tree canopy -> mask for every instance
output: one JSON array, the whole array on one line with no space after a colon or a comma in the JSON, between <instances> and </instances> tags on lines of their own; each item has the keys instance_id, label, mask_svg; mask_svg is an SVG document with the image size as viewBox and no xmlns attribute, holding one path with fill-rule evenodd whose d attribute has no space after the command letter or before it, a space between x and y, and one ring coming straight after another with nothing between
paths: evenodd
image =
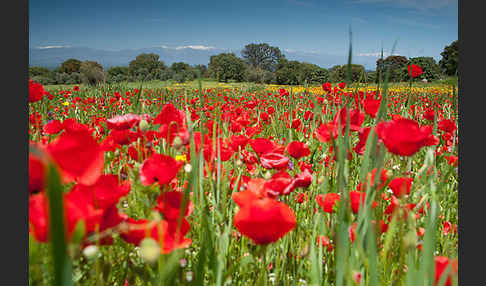
<instances>
[{"instance_id":1,"label":"tree canopy","mask_svg":"<svg viewBox=\"0 0 486 286\"><path fill-rule=\"evenodd\" d=\"M279 48L271 46L267 43L263 43L259 44L252 43L245 46L241 53L242 57L248 65L255 68L259 68L263 70L271 71L275 71L278 63L278 60L285 57L281 52Z\"/></svg>"}]
</instances>

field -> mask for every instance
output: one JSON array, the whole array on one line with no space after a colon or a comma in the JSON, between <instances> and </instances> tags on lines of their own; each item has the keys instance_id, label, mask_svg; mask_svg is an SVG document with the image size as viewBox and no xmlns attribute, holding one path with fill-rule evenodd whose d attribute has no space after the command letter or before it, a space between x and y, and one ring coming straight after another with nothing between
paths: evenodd
<instances>
[{"instance_id":1,"label":"field","mask_svg":"<svg viewBox=\"0 0 486 286\"><path fill-rule=\"evenodd\" d=\"M458 173L457 88L446 83L428 83L369 85L324 84L317 86L283 86L196 81L185 84L155 82L97 86L41 86L31 82L29 90L29 285L36 285L435 285L457 285L458 252L457 213Z\"/></svg>"}]
</instances>

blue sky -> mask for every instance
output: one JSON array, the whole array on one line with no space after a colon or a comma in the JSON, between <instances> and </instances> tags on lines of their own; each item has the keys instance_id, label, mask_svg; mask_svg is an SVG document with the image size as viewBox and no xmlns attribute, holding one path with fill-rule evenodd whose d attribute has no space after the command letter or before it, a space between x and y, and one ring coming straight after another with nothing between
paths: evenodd
<instances>
[{"instance_id":1,"label":"blue sky","mask_svg":"<svg viewBox=\"0 0 486 286\"><path fill-rule=\"evenodd\" d=\"M458 0L350 0L334 1L300 0L193 1L185 0L170 1L138 0L97 1L89 0L81 1L31 0L29 10L29 36L31 48L54 46L76 46L110 50L133 49L166 45L174 47L192 45L240 50L245 44L265 42L285 50L289 50L336 55L347 54L349 42L349 28L352 28L353 54L374 56L382 48L389 53L397 40L396 53L409 57L430 56L439 59L443 48L458 38Z\"/></svg>"}]
</instances>

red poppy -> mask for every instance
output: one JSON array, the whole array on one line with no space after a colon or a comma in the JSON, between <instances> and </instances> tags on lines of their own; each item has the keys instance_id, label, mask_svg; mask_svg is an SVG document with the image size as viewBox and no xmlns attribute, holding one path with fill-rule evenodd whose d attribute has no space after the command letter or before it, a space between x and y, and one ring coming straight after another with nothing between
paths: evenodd
<instances>
[{"instance_id":1,"label":"red poppy","mask_svg":"<svg viewBox=\"0 0 486 286\"><path fill-rule=\"evenodd\" d=\"M248 142L253 150L260 156L264 154L272 152L276 147L275 143L266 138L257 138L253 139L250 139Z\"/></svg>"},{"instance_id":2,"label":"red poppy","mask_svg":"<svg viewBox=\"0 0 486 286\"><path fill-rule=\"evenodd\" d=\"M404 118L399 119L386 122L382 122L377 125L376 131L378 136L383 142L390 153L403 156L412 156L428 143L429 138L432 133L432 126L426 126L420 127L416 121Z\"/></svg>"},{"instance_id":3,"label":"red poppy","mask_svg":"<svg viewBox=\"0 0 486 286\"><path fill-rule=\"evenodd\" d=\"M264 189L266 194L272 197L275 197L282 194L287 194L291 192L291 190L285 190L288 188L293 188L293 183L292 185L293 180L291 176L285 171L281 171L274 174L271 179L264 184Z\"/></svg>"},{"instance_id":4,"label":"red poppy","mask_svg":"<svg viewBox=\"0 0 486 286\"><path fill-rule=\"evenodd\" d=\"M288 167L289 159L289 158L282 155L283 154L275 153L266 153L261 156L260 157L260 162L263 167L267 169L280 169Z\"/></svg>"},{"instance_id":5,"label":"red poppy","mask_svg":"<svg viewBox=\"0 0 486 286\"><path fill-rule=\"evenodd\" d=\"M29 82L29 102L36 102L42 100L43 96L44 96L45 92L42 85L38 83L37 83L30 79Z\"/></svg>"},{"instance_id":6,"label":"red poppy","mask_svg":"<svg viewBox=\"0 0 486 286\"><path fill-rule=\"evenodd\" d=\"M153 154L150 158L145 160L142 165L140 169L140 179L142 184L147 186L151 185L155 182L157 182L161 185L167 184L176 177L179 170L183 163L177 161L172 157L161 154Z\"/></svg>"},{"instance_id":7,"label":"red poppy","mask_svg":"<svg viewBox=\"0 0 486 286\"><path fill-rule=\"evenodd\" d=\"M331 83L327 82L322 84L322 89L327 92L331 92L332 88L332 87Z\"/></svg>"},{"instance_id":8,"label":"red poppy","mask_svg":"<svg viewBox=\"0 0 486 286\"><path fill-rule=\"evenodd\" d=\"M444 132L452 134L457 129L456 125L454 121L450 119L445 119L438 122L437 127L438 129Z\"/></svg>"},{"instance_id":9,"label":"red poppy","mask_svg":"<svg viewBox=\"0 0 486 286\"><path fill-rule=\"evenodd\" d=\"M355 191L351 191L349 194L350 198L351 206L352 211L356 214L358 213L360 206L365 200L366 193L362 192Z\"/></svg>"},{"instance_id":10,"label":"red poppy","mask_svg":"<svg viewBox=\"0 0 486 286\"><path fill-rule=\"evenodd\" d=\"M358 109L352 109L349 112L350 123L349 121L350 128L350 131L359 131L363 123L365 118L365 114ZM333 120L333 121L336 126L340 125L343 133L345 130L347 122L348 110L345 106L339 110L339 111L335 116Z\"/></svg>"},{"instance_id":11,"label":"red poppy","mask_svg":"<svg viewBox=\"0 0 486 286\"><path fill-rule=\"evenodd\" d=\"M231 143L229 145L235 152L239 150L239 148L240 146L243 150L248 142L249 138L244 135L235 135L231 137L230 138Z\"/></svg>"},{"instance_id":12,"label":"red poppy","mask_svg":"<svg viewBox=\"0 0 486 286\"><path fill-rule=\"evenodd\" d=\"M363 106L365 111L370 117L375 118L379 109L381 101L377 99L370 98L365 100L364 99Z\"/></svg>"},{"instance_id":13,"label":"red poppy","mask_svg":"<svg viewBox=\"0 0 486 286\"><path fill-rule=\"evenodd\" d=\"M310 150L308 146L304 143L299 141L292 141L287 147L287 151L289 154L291 156L296 159L299 159L306 156L310 155Z\"/></svg>"},{"instance_id":14,"label":"red poppy","mask_svg":"<svg viewBox=\"0 0 486 286\"><path fill-rule=\"evenodd\" d=\"M41 160L36 156L31 153L29 153L29 193L31 194L39 192L43 190L45 186L45 167Z\"/></svg>"},{"instance_id":15,"label":"red poppy","mask_svg":"<svg viewBox=\"0 0 486 286\"><path fill-rule=\"evenodd\" d=\"M346 85L345 82L342 82L338 84L338 86L340 89L344 89Z\"/></svg>"},{"instance_id":16,"label":"red poppy","mask_svg":"<svg viewBox=\"0 0 486 286\"><path fill-rule=\"evenodd\" d=\"M317 238L317 246L322 245L323 250L325 247L329 252L333 250L333 246L330 241L328 237L323 235L319 235Z\"/></svg>"},{"instance_id":17,"label":"red poppy","mask_svg":"<svg viewBox=\"0 0 486 286\"><path fill-rule=\"evenodd\" d=\"M130 114L121 115L117 115L112 118L106 120L107 126L109 129L122 130L129 129L131 128L140 121L140 116L136 115L130 113Z\"/></svg>"},{"instance_id":18,"label":"red poppy","mask_svg":"<svg viewBox=\"0 0 486 286\"><path fill-rule=\"evenodd\" d=\"M427 109L423 114L423 118L430 121L434 121L435 115L435 110L433 109Z\"/></svg>"},{"instance_id":19,"label":"red poppy","mask_svg":"<svg viewBox=\"0 0 486 286\"><path fill-rule=\"evenodd\" d=\"M266 193L264 189L264 185L268 182L262 178L252 178L247 182L247 186L244 191L236 192L231 195L235 203L240 207L242 207L247 204L254 200L259 199L266 197Z\"/></svg>"},{"instance_id":20,"label":"red poppy","mask_svg":"<svg viewBox=\"0 0 486 286\"><path fill-rule=\"evenodd\" d=\"M300 119L298 118L297 118L293 120L291 124L291 128L295 129L299 129L302 125L302 123Z\"/></svg>"},{"instance_id":21,"label":"red poppy","mask_svg":"<svg viewBox=\"0 0 486 286\"><path fill-rule=\"evenodd\" d=\"M334 211L334 207L340 200L340 195L336 193L327 193L324 195L320 194L316 196L316 201L321 208L322 208L324 212L331 213L335 212Z\"/></svg>"},{"instance_id":22,"label":"red poppy","mask_svg":"<svg viewBox=\"0 0 486 286\"><path fill-rule=\"evenodd\" d=\"M412 64L408 66L408 70L409 74L412 78L415 78L419 76L423 73L423 71L421 67L417 65Z\"/></svg>"},{"instance_id":23,"label":"red poppy","mask_svg":"<svg viewBox=\"0 0 486 286\"><path fill-rule=\"evenodd\" d=\"M89 186L81 184L78 184L73 187L70 192L74 192L85 193L87 199L90 199L86 202L93 205L98 209L107 209L116 204L120 199L128 194L130 190L130 181L119 181L118 176L109 174L111 175L101 175L98 179L93 185Z\"/></svg>"},{"instance_id":24,"label":"red poppy","mask_svg":"<svg viewBox=\"0 0 486 286\"><path fill-rule=\"evenodd\" d=\"M91 185L98 179L102 172L104 167L104 155L102 149L96 141L91 135L89 130L84 129L77 130L68 130L55 139L52 143L47 146L47 150L50 155L59 166L61 171L62 176L65 182L69 182L74 180L82 184Z\"/></svg>"},{"instance_id":25,"label":"red poppy","mask_svg":"<svg viewBox=\"0 0 486 286\"><path fill-rule=\"evenodd\" d=\"M357 144L353 149L357 154L362 155L364 154L365 150L366 143L371 129L371 127L368 127L360 129L358 133L359 141Z\"/></svg>"},{"instance_id":26,"label":"red poppy","mask_svg":"<svg viewBox=\"0 0 486 286\"><path fill-rule=\"evenodd\" d=\"M392 189L393 193L396 197L401 197L404 195L409 195L411 187L413 180L413 178L409 178L401 177L400 178L396 178L391 181L389 185L390 189Z\"/></svg>"},{"instance_id":27,"label":"red poppy","mask_svg":"<svg viewBox=\"0 0 486 286\"><path fill-rule=\"evenodd\" d=\"M447 257L441 256L436 256L434 257L435 267L435 278L434 285L436 286L438 285L442 275L445 274L446 269L450 266L450 269L449 274L445 283L444 286L452 286L452 279L453 275L457 277L458 271L458 263L457 259L451 260Z\"/></svg>"},{"instance_id":28,"label":"red poppy","mask_svg":"<svg viewBox=\"0 0 486 286\"><path fill-rule=\"evenodd\" d=\"M172 103L168 103L162 108L161 112L157 115L153 121L153 124L161 124L161 125L174 123L178 125L179 129L180 128L182 127L184 122L185 122L185 114L177 109Z\"/></svg>"},{"instance_id":29,"label":"red poppy","mask_svg":"<svg viewBox=\"0 0 486 286\"><path fill-rule=\"evenodd\" d=\"M239 231L241 233L251 239L256 244L266 244L274 242L278 240L294 228L296 224L296 218L293 210L284 203L268 198L254 200L243 206L234 216L234 224Z\"/></svg>"},{"instance_id":30,"label":"red poppy","mask_svg":"<svg viewBox=\"0 0 486 286\"><path fill-rule=\"evenodd\" d=\"M43 130L45 134L49 134L50 135L59 133L63 128L63 126L59 120L53 120L48 123L44 125Z\"/></svg>"},{"instance_id":31,"label":"red poppy","mask_svg":"<svg viewBox=\"0 0 486 286\"><path fill-rule=\"evenodd\" d=\"M325 124L321 124L315 131L315 135L319 141L324 143L329 142L332 138L336 139L339 135L339 131L338 127L335 123L331 122Z\"/></svg>"},{"instance_id":32,"label":"red poppy","mask_svg":"<svg viewBox=\"0 0 486 286\"><path fill-rule=\"evenodd\" d=\"M181 210L184 197L184 193L177 191L172 191L166 192L161 193L157 200L157 204L155 209L161 212L166 220L178 220L179 216ZM185 203L185 207L182 215L185 217L191 214L193 210L193 206L192 202L188 198Z\"/></svg>"}]
</instances>

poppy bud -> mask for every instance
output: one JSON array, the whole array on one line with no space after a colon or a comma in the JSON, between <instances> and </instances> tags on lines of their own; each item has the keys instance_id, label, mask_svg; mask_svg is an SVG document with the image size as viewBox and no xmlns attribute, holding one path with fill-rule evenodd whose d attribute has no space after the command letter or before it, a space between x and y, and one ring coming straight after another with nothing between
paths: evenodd
<instances>
[{"instance_id":1,"label":"poppy bud","mask_svg":"<svg viewBox=\"0 0 486 286\"><path fill-rule=\"evenodd\" d=\"M98 247L95 245L89 245L83 249L83 254L87 259L91 259L95 257L98 253Z\"/></svg>"},{"instance_id":2,"label":"poppy bud","mask_svg":"<svg viewBox=\"0 0 486 286\"><path fill-rule=\"evenodd\" d=\"M160 246L158 244L154 239L150 238L146 238L141 241L140 246L140 254L143 260L149 263L154 263L158 258L161 252Z\"/></svg>"},{"instance_id":3,"label":"poppy bud","mask_svg":"<svg viewBox=\"0 0 486 286\"><path fill-rule=\"evenodd\" d=\"M148 130L149 129L149 125L147 121L145 119L141 119L143 120L140 120L139 125L140 130L144 132Z\"/></svg>"},{"instance_id":4,"label":"poppy bud","mask_svg":"<svg viewBox=\"0 0 486 286\"><path fill-rule=\"evenodd\" d=\"M172 143L174 148L178 149L179 148L181 147L183 142L182 143L182 139L178 136L176 136L173 141Z\"/></svg>"}]
</instances>

